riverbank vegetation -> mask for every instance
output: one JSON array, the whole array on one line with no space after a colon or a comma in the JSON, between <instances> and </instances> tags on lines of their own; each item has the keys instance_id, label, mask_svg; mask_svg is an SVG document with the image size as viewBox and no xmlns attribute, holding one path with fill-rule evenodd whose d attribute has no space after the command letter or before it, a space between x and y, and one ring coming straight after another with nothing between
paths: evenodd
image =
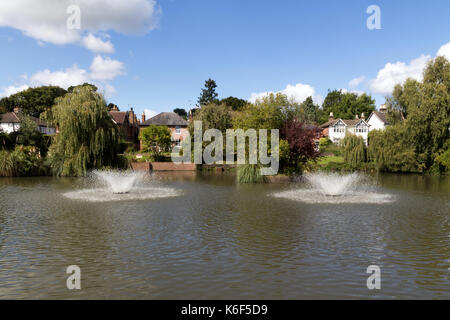
<instances>
[{"instance_id":1,"label":"riverbank vegetation","mask_svg":"<svg viewBox=\"0 0 450 320\"><path fill-rule=\"evenodd\" d=\"M342 155L346 164L355 170L373 168L378 171L406 173L422 173L441 174L450 173L450 63L443 57L439 57L429 62L424 72L423 81L408 80L402 85L397 85L392 96L388 98L388 117L391 124L384 131L378 130L369 132L368 147L364 145L363 141L353 136L346 137L341 144Z\"/></svg>"},{"instance_id":2,"label":"riverbank vegetation","mask_svg":"<svg viewBox=\"0 0 450 320\"><path fill-rule=\"evenodd\" d=\"M364 113L367 117L375 108L375 102L369 95L344 92L340 90L329 91L322 105L316 104L311 96L301 103L280 93L263 96L252 103L235 97L230 97L220 100L216 91L217 85L213 79L206 81L192 119L203 122L203 131L212 128L219 130L225 135L227 129L268 129L278 129L280 134L280 150L271 150L270 134L267 149L270 155L278 151L280 158L280 173L289 175L300 174L306 170L349 171L380 171L446 174L450 173L450 63L442 56L430 61L424 72L423 81L409 80L396 86L391 96L387 97L387 114L389 125L384 131L370 131L367 146L362 139L349 135L338 146L322 136L317 125L327 121L330 111L337 118L353 119L354 115ZM0 100L0 111L7 112L20 105L24 114L19 131L8 134L0 132L0 176L23 176L45 174L53 174L61 176L82 176L92 169L128 167L128 160L141 161L157 161L162 158L166 160L172 143L169 129L153 126L143 129L140 136L143 148L141 153L129 146L126 154L122 156L127 148L116 125L108 113L108 107L104 98L93 85L85 84L66 90L56 87L31 88ZM258 175L261 164L251 165L247 163L237 169L238 180L242 182L260 182L262 178ZM36 125L28 116L39 117L55 127L59 132L53 136L47 136L38 132ZM189 130L193 139L194 121L190 121ZM187 113L178 108L178 113L186 117ZM226 152L226 142L223 147Z\"/></svg>"}]
</instances>

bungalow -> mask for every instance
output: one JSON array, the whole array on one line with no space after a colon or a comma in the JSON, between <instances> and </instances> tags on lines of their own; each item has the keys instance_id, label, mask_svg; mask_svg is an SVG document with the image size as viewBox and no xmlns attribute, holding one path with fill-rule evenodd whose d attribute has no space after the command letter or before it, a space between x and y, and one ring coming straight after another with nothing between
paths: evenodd
<instances>
[{"instance_id":1,"label":"bungalow","mask_svg":"<svg viewBox=\"0 0 450 320\"><path fill-rule=\"evenodd\" d=\"M370 126L370 131L375 130L384 130L386 127L390 125L388 121L386 116L387 114L387 109L385 105L382 105L379 111L374 111L369 117L367 122Z\"/></svg>"},{"instance_id":2,"label":"bungalow","mask_svg":"<svg viewBox=\"0 0 450 320\"><path fill-rule=\"evenodd\" d=\"M166 126L170 129L172 142L174 146L181 146L182 141L187 138L189 134L188 127L188 122L177 114L173 112L163 112L145 121L145 117L142 118L141 129L147 127L151 125Z\"/></svg>"},{"instance_id":3,"label":"bungalow","mask_svg":"<svg viewBox=\"0 0 450 320\"><path fill-rule=\"evenodd\" d=\"M20 128L20 124L24 117L23 113L19 107L15 107L13 112L2 114L0 116L0 131L4 132L9 134L18 131ZM56 133L56 129L47 125L47 123L43 121L38 118L29 116L29 118L37 124L37 130L43 134L51 135Z\"/></svg>"},{"instance_id":4,"label":"bungalow","mask_svg":"<svg viewBox=\"0 0 450 320\"><path fill-rule=\"evenodd\" d=\"M338 144L348 134L352 134L363 137L364 141L367 146L368 143L368 135L370 126L365 120L364 114L361 115L361 120L357 114L354 120L334 119L333 113L331 113L328 122L320 126L322 130L323 135L328 137L333 143Z\"/></svg>"}]
</instances>

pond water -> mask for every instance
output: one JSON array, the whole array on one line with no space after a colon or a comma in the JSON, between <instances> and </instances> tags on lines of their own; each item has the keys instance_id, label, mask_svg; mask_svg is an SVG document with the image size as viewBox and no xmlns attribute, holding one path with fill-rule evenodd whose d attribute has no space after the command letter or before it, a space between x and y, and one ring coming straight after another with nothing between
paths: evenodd
<instances>
[{"instance_id":1,"label":"pond water","mask_svg":"<svg viewBox=\"0 0 450 320\"><path fill-rule=\"evenodd\" d=\"M450 225L450 178L412 175L379 175L367 177L346 197L325 194L321 195L301 180L295 184L236 185L234 175L188 173L164 174L143 178L137 191L109 198L101 189L89 186L87 179L60 179L52 178L0 179L0 299L307 299L370 299L375 298L450 299ZM81 269L81 290L68 290L66 268L77 264ZM370 264L381 267L381 290L368 290L366 284Z\"/></svg>"}]
</instances>

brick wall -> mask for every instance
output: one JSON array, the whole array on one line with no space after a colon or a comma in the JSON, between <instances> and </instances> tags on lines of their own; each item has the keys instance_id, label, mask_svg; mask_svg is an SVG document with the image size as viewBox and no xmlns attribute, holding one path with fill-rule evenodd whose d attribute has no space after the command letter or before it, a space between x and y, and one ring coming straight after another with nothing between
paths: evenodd
<instances>
[{"instance_id":1,"label":"brick wall","mask_svg":"<svg viewBox=\"0 0 450 320\"><path fill-rule=\"evenodd\" d=\"M151 166L151 170L156 171L195 171L196 169L196 165L194 164L176 164L172 162L152 162L150 168Z\"/></svg>"},{"instance_id":2,"label":"brick wall","mask_svg":"<svg viewBox=\"0 0 450 320\"><path fill-rule=\"evenodd\" d=\"M133 162L131 165L133 170L136 171L143 171L147 172L154 171L196 171L196 165L194 164L177 164L170 162L151 162L153 163L145 162L137 163L139 162Z\"/></svg>"}]
</instances>

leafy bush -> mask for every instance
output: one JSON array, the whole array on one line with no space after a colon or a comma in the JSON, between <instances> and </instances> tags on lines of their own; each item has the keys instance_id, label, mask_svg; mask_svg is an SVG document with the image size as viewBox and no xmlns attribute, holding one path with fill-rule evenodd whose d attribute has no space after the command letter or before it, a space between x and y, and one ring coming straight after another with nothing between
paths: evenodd
<instances>
[{"instance_id":1,"label":"leafy bush","mask_svg":"<svg viewBox=\"0 0 450 320\"><path fill-rule=\"evenodd\" d=\"M0 176L29 176L48 175L49 169L45 164L44 159L42 158L38 149L34 147L26 146L17 146L13 151L9 152L4 150L0 152Z\"/></svg>"},{"instance_id":2,"label":"leafy bush","mask_svg":"<svg viewBox=\"0 0 450 320\"><path fill-rule=\"evenodd\" d=\"M248 164L246 165L242 165L238 167L237 172L237 178L239 183L263 183L264 181L264 176L261 175L260 171L261 167L258 165L252 165Z\"/></svg>"},{"instance_id":3,"label":"leafy bush","mask_svg":"<svg viewBox=\"0 0 450 320\"><path fill-rule=\"evenodd\" d=\"M1 150L0 153L0 176L12 176L14 167L14 164L11 157L10 152L9 152L5 150Z\"/></svg>"}]
</instances>

